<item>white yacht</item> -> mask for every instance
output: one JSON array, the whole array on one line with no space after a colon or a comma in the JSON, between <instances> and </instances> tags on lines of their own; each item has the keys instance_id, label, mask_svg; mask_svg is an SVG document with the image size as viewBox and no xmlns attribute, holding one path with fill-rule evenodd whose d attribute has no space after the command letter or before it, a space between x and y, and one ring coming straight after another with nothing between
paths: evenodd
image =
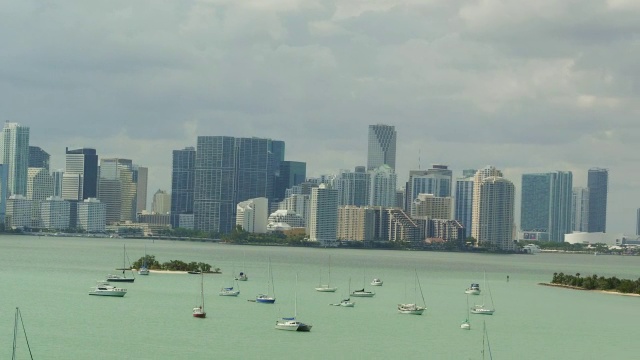
<instances>
[{"instance_id":1,"label":"white yacht","mask_svg":"<svg viewBox=\"0 0 640 360\"><path fill-rule=\"evenodd\" d=\"M238 296L240 292L239 290L235 289L233 288L235 287L222 287L219 293L220 296Z\"/></svg>"},{"instance_id":2,"label":"white yacht","mask_svg":"<svg viewBox=\"0 0 640 360\"><path fill-rule=\"evenodd\" d=\"M371 283L371 286L381 286L383 285L383 281L380 279L376 278L375 277Z\"/></svg>"},{"instance_id":3,"label":"white yacht","mask_svg":"<svg viewBox=\"0 0 640 360\"><path fill-rule=\"evenodd\" d=\"M422 314L426 308L426 307L415 304L398 304L398 311L403 314L423 315Z\"/></svg>"},{"instance_id":4,"label":"white yacht","mask_svg":"<svg viewBox=\"0 0 640 360\"><path fill-rule=\"evenodd\" d=\"M88 293L91 295L105 296L122 297L127 293L127 289L115 287L106 282L100 282Z\"/></svg>"},{"instance_id":5,"label":"white yacht","mask_svg":"<svg viewBox=\"0 0 640 360\"><path fill-rule=\"evenodd\" d=\"M472 283L465 291L466 294L475 295L480 295L481 291L480 289L480 285L476 283Z\"/></svg>"}]
</instances>

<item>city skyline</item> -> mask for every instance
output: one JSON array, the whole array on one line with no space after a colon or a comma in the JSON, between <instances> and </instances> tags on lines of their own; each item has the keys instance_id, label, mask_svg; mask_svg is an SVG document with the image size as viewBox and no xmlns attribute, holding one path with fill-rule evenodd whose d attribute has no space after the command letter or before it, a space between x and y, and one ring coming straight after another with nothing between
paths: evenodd
<instances>
[{"instance_id":1,"label":"city skyline","mask_svg":"<svg viewBox=\"0 0 640 360\"><path fill-rule=\"evenodd\" d=\"M8 56L2 62L9 71L0 77L2 119L30 126L30 142L51 154L51 170L64 168L63 148L96 148L102 158L130 158L149 169L149 189L170 189L172 150L196 145L197 136L261 137L285 140L290 161L306 161L308 177L366 165L367 125L382 123L396 126L398 183L404 183L410 170L426 169L433 164L447 164L457 178L463 169L495 165L519 190L521 174L571 170L575 186L587 187L587 169L595 167L609 168L607 232L635 232L636 193L640 192L636 163L638 76L637 40L629 35L639 30L640 9L635 1L594 1L580 7L578 16L574 4L551 1L502 4L495 2L434 1L427 3L402 1L360 2L340 0L329 3L274 2L182 3L110 3L106 5L72 2L52 7L33 7L19 3L7 4L1 38ZM520 210L516 193L516 213Z\"/></svg>"}]
</instances>

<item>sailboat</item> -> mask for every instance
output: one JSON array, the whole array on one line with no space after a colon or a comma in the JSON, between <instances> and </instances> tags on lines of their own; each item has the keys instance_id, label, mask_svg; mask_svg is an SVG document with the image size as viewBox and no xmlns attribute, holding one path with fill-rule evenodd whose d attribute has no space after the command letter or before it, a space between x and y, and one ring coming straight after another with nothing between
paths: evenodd
<instances>
[{"instance_id":1,"label":"sailboat","mask_svg":"<svg viewBox=\"0 0 640 360\"><path fill-rule=\"evenodd\" d=\"M268 273L268 277L267 290L266 294L260 294L256 297L255 302L268 304L272 304L275 303L275 298L273 286L273 278L270 259L269 258Z\"/></svg>"},{"instance_id":2,"label":"sailboat","mask_svg":"<svg viewBox=\"0 0 640 360\"><path fill-rule=\"evenodd\" d=\"M204 300L203 283L204 275L205 274L201 273L201 305L198 306L193 308L193 317L200 318L205 318L206 314L204 306Z\"/></svg>"},{"instance_id":3,"label":"sailboat","mask_svg":"<svg viewBox=\"0 0 640 360\"><path fill-rule=\"evenodd\" d=\"M331 257L329 256L328 276L328 280L327 284L322 284L322 279L321 281L322 276L320 276L320 281L318 287L315 288L316 291L321 292L334 292L338 289L335 287L330 286L331 276Z\"/></svg>"},{"instance_id":4,"label":"sailboat","mask_svg":"<svg viewBox=\"0 0 640 360\"><path fill-rule=\"evenodd\" d=\"M468 296L467 294L466 301L466 318L462 323L460 326L460 328L465 330L469 330L471 329L469 311L469 307Z\"/></svg>"},{"instance_id":5,"label":"sailboat","mask_svg":"<svg viewBox=\"0 0 640 360\"><path fill-rule=\"evenodd\" d=\"M329 305L336 306L349 307L353 307L355 306L355 302L351 301L349 297L345 298L344 298L338 303L329 304ZM350 277L349 282L348 293L352 292L350 290L351 279Z\"/></svg>"},{"instance_id":6,"label":"sailboat","mask_svg":"<svg viewBox=\"0 0 640 360\"><path fill-rule=\"evenodd\" d=\"M410 303L398 304L398 311L403 314L422 315L426 309L426 305L420 283L417 274L417 270L415 270L415 276L414 287L415 303ZM422 301L422 305L417 305L417 291L419 288L421 296Z\"/></svg>"},{"instance_id":7,"label":"sailboat","mask_svg":"<svg viewBox=\"0 0 640 360\"><path fill-rule=\"evenodd\" d=\"M222 287L219 293L220 296L236 296L240 295L239 284L236 279L236 287L234 290L234 286L226 287ZM232 283L233 285L233 280L232 279Z\"/></svg>"},{"instance_id":8,"label":"sailboat","mask_svg":"<svg viewBox=\"0 0 640 360\"><path fill-rule=\"evenodd\" d=\"M26 343L30 358L33 360L33 357L28 340L21 313L18 307L16 307L16 311L14 321L13 347L12 356L12 360L15 360L17 355L17 343L18 329L19 325L21 326L24 334Z\"/></svg>"},{"instance_id":9,"label":"sailboat","mask_svg":"<svg viewBox=\"0 0 640 360\"><path fill-rule=\"evenodd\" d=\"M294 317L287 317L276 320L275 328L280 330L297 331L302 331L307 332L311 330L312 325L303 323L297 320L297 290L298 276L296 273L296 288L294 298Z\"/></svg>"},{"instance_id":10,"label":"sailboat","mask_svg":"<svg viewBox=\"0 0 640 360\"><path fill-rule=\"evenodd\" d=\"M139 275L149 275L149 270L147 266L147 261L146 248L146 244L145 247L143 262L138 272Z\"/></svg>"},{"instance_id":11,"label":"sailboat","mask_svg":"<svg viewBox=\"0 0 640 360\"><path fill-rule=\"evenodd\" d=\"M127 244L123 245L123 267L115 270L122 270L122 275L118 275L110 274L107 277L106 281L111 282L134 282L135 278L134 277L128 278L126 276L125 271L127 270L131 271L131 266L127 267L126 265L127 259L126 249L126 245ZM133 277L133 273L132 271L132 275Z\"/></svg>"},{"instance_id":12,"label":"sailboat","mask_svg":"<svg viewBox=\"0 0 640 360\"><path fill-rule=\"evenodd\" d=\"M485 270L484 277L484 286L486 286L489 292L490 296L491 306L486 306L485 303L485 296L483 291L482 295L482 299L483 301L481 305L475 305L470 309L471 313L478 314L491 315L494 313L495 309L493 305L493 302L490 289L487 285L486 280L486 272Z\"/></svg>"},{"instance_id":13,"label":"sailboat","mask_svg":"<svg viewBox=\"0 0 640 360\"><path fill-rule=\"evenodd\" d=\"M349 294L353 297L371 297L375 296L375 292L365 290L364 285L366 284L364 270L363 273L363 288L359 290L355 290Z\"/></svg>"}]
</instances>

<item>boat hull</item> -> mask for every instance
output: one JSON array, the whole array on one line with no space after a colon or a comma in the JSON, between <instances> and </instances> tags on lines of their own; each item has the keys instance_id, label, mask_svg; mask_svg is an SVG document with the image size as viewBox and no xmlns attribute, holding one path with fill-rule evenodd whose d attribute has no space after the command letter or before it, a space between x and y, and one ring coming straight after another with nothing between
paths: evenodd
<instances>
[{"instance_id":1,"label":"boat hull","mask_svg":"<svg viewBox=\"0 0 640 360\"><path fill-rule=\"evenodd\" d=\"M107 277L106 281L107 280L109 282L120 282L133 283L135 279L133 278L123 278Z\"/></svg>"},{"instance_id":2,"label":"boat hull","mask_svg":"<svg viewBox=\"0 0 640 360\"><path fill-rule=\"evenodd\" d=\"M321 292L334 292L338 289L336 287L322 286L320 287L315 288L316 291Z\"/></svg>"},{"instance_id":3,"label":"boat hull","mask_svg":"<svg viewBox=\"0 0 640 360\"><path fill-rule=\"evenodd\" d=\"M361 292L353 292L349 295L352 297L371 297L375 296L375 293L371 292L365 292L359 291Z\"/></svg>"},{"instance_id":4,"label":"boat hull","mask_svg":"<svg viewBox=\"0 0 640 360\"><path fill-rule=\"evenodd\" d=\"M238 296L240 292L241 291L222 291L218 294L221 296Z\"/></svg>"},{"instance_id":5,"label":"boat hull","mask_svg":"<svg viewBox=\"0 0 640 360\"><path fill-rule=\"evenodd\" d=\"M460 328L466 330L470 330L471 328L470 324L467 322L465 322L460 325Z\"/></svg>"},{"instance_id":6,"label":"boat hull","mask_svg":"<svg viewBox=\"0 0 640 360\"><path fill-rule=\"evenodd\" d=\"M138 271L139 276L140 275L149 275L149 270L145 268L143 268Z\"/></svg>"},{"instance_id":7,"label":"boat hull","mask_svg":"<svg viewBox=\"0 0 640 360\"><path fill-rule=\"evenodd\" d=\"M474 295L480 295L480 290L474 289L467 289L465 292L465 294Z\"/></svg>"},{"instance_id":8,"label":"boat hull","mask_svg":"<svg viewBox=\"0 0 640 360\"><path fill-rule=\"evenodd\" d=\"M482 308L471 308L471 313L475 314L488 315L493 315L493 314L495 310Z\"/></svg>"},{"instance_id":9,"label":"boat hull","mask_svg":"<svg viewBox=\"0 0 640 360\"><path fill-rule=\"evenodd\" d=\"M195 313L194 312L193 317L198 318L206 318L206 313Z\"/></svg>"},{"instance_id":10,"label":"boat hull","mask_svg":"<svg viewBox=\"0 0 640 360\"><path fill-rule=\"evenodd\" d=\"M126 291L93 291L89 292L89 295L101 296L120 297L124 297L126 293Z\"/></svg>"},{"instance_id":11,"label":"boat hull","mask_svg":"<svg viewBox=\"0 0 640 360\"><path fill-rule=\"evenodd\" d=\"M423 313L426 309L426 307L418 306L414 304L400 304L399 303L398 308L399 313L404 314L418 315L422 315Z\"/></svg>"},{"instance_id":12,"label":"boat hull","mask_svg":"<svg viewBox=\"0 0 640 360\"><path fill-rule=\"evenodd\" d=\"M257 297L259 298L256 298L255 302L260 303L268 304L272 304L275 303L275 298L263 298Z\"/></svg>"}]
</instances>

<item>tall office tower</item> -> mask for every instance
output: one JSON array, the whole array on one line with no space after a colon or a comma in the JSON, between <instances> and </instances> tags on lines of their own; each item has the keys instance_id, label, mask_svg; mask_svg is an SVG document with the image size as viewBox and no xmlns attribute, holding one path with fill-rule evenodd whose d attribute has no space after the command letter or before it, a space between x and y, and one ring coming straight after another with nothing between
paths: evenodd
<instances>
[{"instance_id":1,"label":"tall office tower","mask_svg":"<svg viewBox=\"0 0 640 360\"><path fill-rule=\"evenodd\" d=\"M335 246L337 238L338 204L338 191L329 187L325 184L320 184L319 187L312 189L310 201L310 213L308 225L309 233L309 239L312 241L317 241L323 246Z\"/></svg>"},{"instance_id":2,"label":"tall office tower","mask_svg":"<svg viewBox=\"0 0 640 360\"><path fill-rule=\"evenodd\" d=\"M279 167L279 173L276 178L274 198L279 201L285 198L286 190L302 183L306 180L306 162L288 161L281 161Z\"/></svg>"},{"instance_id":3,"label":"tall office tower","mask_svg":"<svg viewBox=\"0 0 640 360\"><path fill-rule=\"evenodd\" d=\"M368 144L367 167L368 170L373 170L383 165L387 165L395 171L396 163L396 131L394 126L379 124L375 125L369 125Z\"/></svg>"},{"instance_id":4,"label":"tall office tower","mask_svg":"<svg viewBox=\"0 0 640 360\"><path fill-rule=\"evenodd\" d=\"M40 210L41 208L40 204L53 195L53 177L51 176L46 168L28 168L27 185L27 192L26 197L28 200L32 200L31 227L37 228L42 226Z\"/></svg>"},{"instance_id":5,"label":"tall office tower","mask_svg":"<svg viewBox=\"0 0 640 360\"><path fill-rule=\"evenodd\" d=\"M133 164L130 159L112 158L104 158L100 160L100 177L98 199L106 205L106 220L107 224L111 224L123 221L136 221L136 185L133 181Z\"/></svg>"},{"instance_id":6,"label":"tall office tower","mask_svg":"<svg viewBox=\"0 0 640 360\"><path fill-rule=\"evenodd\" d=\"M592 168L588 170L588 182L587 186L589 189L589 209L588 232L606 232L607 195L608 193L608 170L600 168Z\"/></svg>"},{"instance_id":7,"label":"tall office tower","mask_svg":"<svg viewBox=\"0 0 640 360\"><path fill-rule=\"evenodd\" d=\"M196 152L194 147L186 147L181 150L173 150L172 157L171 197L171 224L172 228L184 227L180 222L180 215L193 214L195 174L195 166Z\"/></svg>"},{"instance_id":8,"label":"tall office tower","mask_svg":"<svg viewBox=\"0 0 640 360\"><path fill-rule=\"evenodd\" d=\"M572 230L578 232L588 232L589 208L589 189L585 187L575 187L572 191Z\"/></svg>"},{"instance_id":9,"label":"tall office tower","mask_svg":"<svg viewBox=\"0 0 640 360\"><path fill-rule=\"evenodd\" d=\"M369 185L369 199L368 206L380 206L390 208L394 207L396 202L395 198L396 192L397 176L389 165L381 165L380 167L369 171L370 178Z\"/></svg>"},{"instance_id":10,"label":"tall office tower","mask_svg":"<svg viewBox=\"0 0 640 360\"><path fill-rule=\"evenodd\" d=\"M253 198L266 197L273 202L274 184L276 174L273 147L274 141L270 139L252 138L238 138L223 136L198 136L195 169L194 208L194 225L195 229L208 232L230 233L235 226L235 219L236 205L240 202ZM276 149L284 148L278 145ZM277 140L276 144L282 143Z\"/></svg>"},{"instance_id":11,"label":"tall office tower","mask_svg":"<svg viewBox=\"0 0 640 360\"><path fill-rule=\"evenodd\" d=\"M432 194L419 194L412 204L410 216L417 219L451 219L453 198L449 197L437 197Z\"/></svg>"},{"instance_id":12,"label":"tall office tower","mask_svg":"<svg viewBox=\"0 0 640 360\"><path fill-rule=\"evenodd\" d=\"M370 241L374 239L376 216L375 208L362 206L344 205L346 206L339 206L338 213L338 218L337 239L349 241Z\"/></svg>"},{"instance_id":13,"label":"tall office tower","mask_svg":"<svg viewBox=\"0 0 640 360\"><path fill-rule=\"evenodd\" d=\"M572 232L571 224L572 184L572 172L559 171L547 173L522 174L521 207L521 216L520 227L523 232L535 232L539 234L538 239L543 241L564 242L564 235Z\"/></svg>"},{"instance_id":14,"label":"tall office tower","mask_svg":"<svg viewBox=\"0 0 640 360\"><path fill-rule=\"evenodd\" d=\"M63 169L60 169L56 170L51 173L53 180L53 196L56 197L62 197L62 188L64 171Z\"/></svg>"},{"instance_id":15,"label":"tall office tower","mask_svg":"<svg viewBox=\"0 0 640 360\"><path fill-rule=\"evenodd\" d=\"M0 164L0 224L3 224L5 219L6 202L8 197L7 178L7 166L3 164Z\"/></svg>"},{"instance_id":16,"label":"tall office tower","mask_svg":"<svg viewBox=\"0 0 640 360\"><path fill-rule=\"evenodd\" d=\"M94 198L89 198L77 203L77 227L90 233L97 232L104 232L105 230L107 209L105 204Z\"/></svg>"},{"instance_id":17,"label":"tall office tower","mask_svg":"<svg viewBox=\"0 0 640 360\"><path fill-rule=\"evenodd\" d=\"M66 160L65 171L63 176L62 195L63 199L70 200L80 200L97 197L98 181L98 156L95 149L87 148L83 148L70 150L67 147L65 151Z\"/></svg>"},{"instance_id":18,"label":"tall office tower","mask_svg":"<svg viewBox=\"0 0 640 360\"><path fill-rule=\"evenodd\" d=\"M67 230L70 226L70 202L66 201L59 197L49 197L40 203L40 211L42 222L42 227L46 229L59 230Z\"/></svg>"},{"instance_id":19,"label":"tall office tower","mask_svg":"<svg viewBox=\"0 0 640 360\"><path fill-rule=\"evenodd\" d=\"M7 181L8 195L26 195L27 175L29 152L29 127L14 123L6 122L0 135L0 163L4 164L7 168Z\"/></svg>"},{"instance_id":20,"label":"tall office tower","mask_svg":"<svg viewBox=\"0 0 640 360\"><path fill-rule=\"evenodd\" d=\"M33 168L44 168L49 171L50 158L50 154L45 151L39 147L35 146L29 146L29 152L28 167Z\"/></svg>"},{"instance_id":21,"label":"tall office tower","mask_svg":"<svg viewBox=\"0 0 640 360\"><path fill-rule=\"evenodd\" d=\"M451 197L452 171L445 165L433 165L432 169L424 170L410 170L409 179L406 186L406 204L405 202L406 211L410 211L412 202L417 198L419 194L432 194L439 197Z\"/></svg>"},{"instance_id":22,"label":"tall office tower","mask_svg":"<svg viewBox=\"0 0 640 360\"><path fill-rule=\"evenodd\" d=\"M489 177L502 177L502 172L491 165L484 168L477 171L474 176L474 181L472 209L472 217L471 236L477 240L480 232L479 224L480 200L480 194L479 190L483 180Z\"/></svg>"},{"instance_id":23,"label":"tall office tower","mask_svg":"<svg viewBox=\"0 0 640 360\"><path fill-rule=\"evenodd\" d=\"M478 199L478 209L477 220L478 225L473 228L478 230L474 237L478 240L478 243L488 243L500 250L512 250L515 248L514 241L514 216L515 188L512 182L501 177L495 176L489 176L480 181L474 192L474 196Z\"/></svg>"},{"instance_id":24,"label":"tall office tower","mask_svg":"<svg viewBox=\"0 0 640 360\"><path fill-rule=\"evenodd\" d=\"M368 204L369 198L369 180L370 174L360 171L353 172L346 170L341 170L334 182L336 191L338 189L339 197L339 205L346 205L363 206Z\"/></svg>"},{"instance_id":25,"label":"tall office tower","mask_svg":"<svg viewBox=\"0 0 640 360\"><path fill-rule=\"evenodd\" d=\"M268 199L264 197L251 199L238 203L236 211L236 225L241 226L243 230L252 233L266 233L267 229L267 220L269 215L268 210Z\"/></svg>"},{"instance_id":26,"label":"tall office tower","mask_svg":"<svg viewBox=\"0 0 640 360\"><path fill-rule=\"evenodd\" d=\"M165 191L160 189L154 194L152 201L152 212L156 214L169 214L171 207L171 195Z\"/></svg>"},{"instance_id":27,"label":"tall office tower","mask_svg":"<svg viewBox=\"0 0 640 360\"><path fill-rule=\"evenodd\" d=\"M455 209L454 219L458 221L463 226L464 232L464 238L471 236L472 213L473 205L473 195L475 170L463 170L463 176L456 180Z\"/></svg>"},{"instance_id":28,"label":"tall office tower","mask_svg":"<svg viewBox=\"0 0 640 360\"><path fill-rule=\"evenodd\" d=\"M148 191L147 187L148 181L148 168L137 165L133 165L133 180L136 185L136 213L140 213L147 209L147 195Z\"/></svg>"}]
</instances>

